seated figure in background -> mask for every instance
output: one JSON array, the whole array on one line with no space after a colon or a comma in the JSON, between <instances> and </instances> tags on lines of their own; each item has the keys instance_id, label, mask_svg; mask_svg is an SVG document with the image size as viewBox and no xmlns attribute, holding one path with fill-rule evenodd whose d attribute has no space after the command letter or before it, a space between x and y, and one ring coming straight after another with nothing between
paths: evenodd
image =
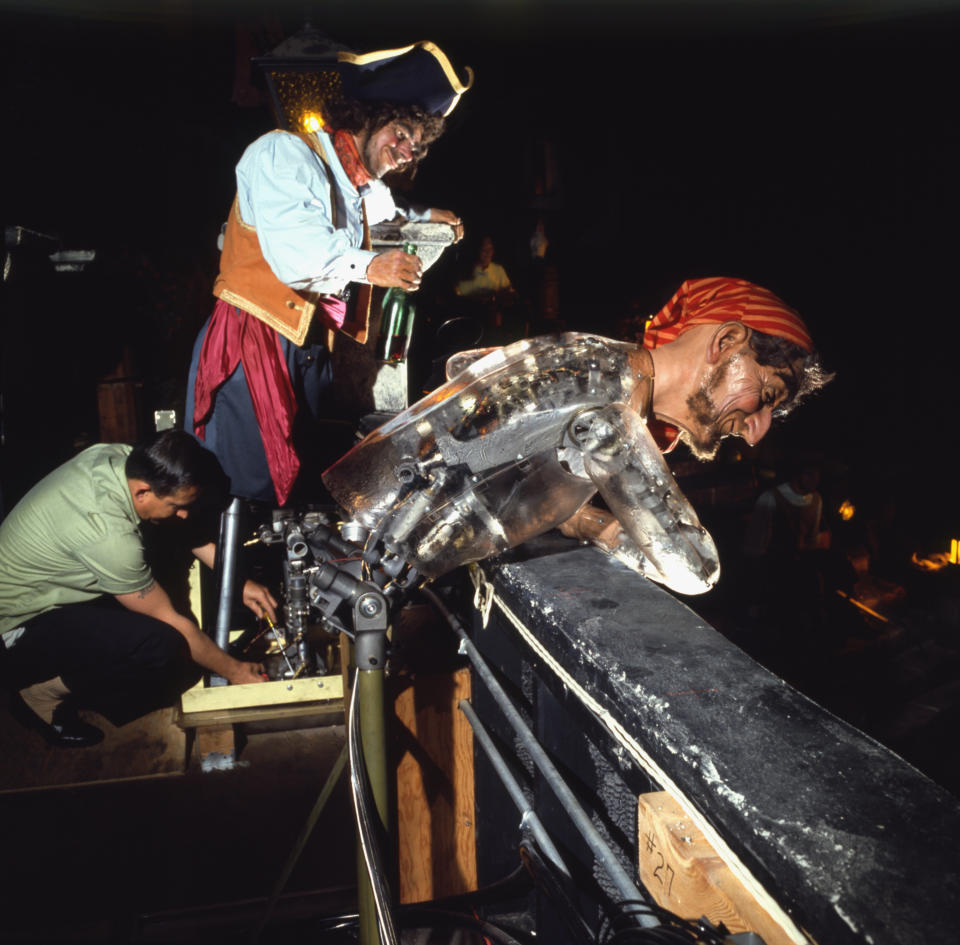
<instances>
[{"instance_id":1,"label":"seated figure in background","mask_svg":"<svg viewBox=\"0 0 960 945\"><path fill-rule=\"evenodd\" d=\"M458 281L455 287L456 294L460 299L463 312L477 320L482 328L482 343L489 347L506 344L524 337L527 332L527 319L518 301L518 296L504 267L494 260L495 246L491 236L483 236L469 278Z\"/></svg>"},{"instance_id":2,"label":"seated figure in background","mask_svg":"<svg viewBox=\"0 0 960 945\"><path fill-rule=\"evenodd\" d=\"M495 246L492 237L484 236L481 241L478 252L477 258L473 266L470 278L458 282L456 286L456 294L466 297L509 291L513 289L511 282L503 266L494 261Z\"/></svg>"}]
</instances>

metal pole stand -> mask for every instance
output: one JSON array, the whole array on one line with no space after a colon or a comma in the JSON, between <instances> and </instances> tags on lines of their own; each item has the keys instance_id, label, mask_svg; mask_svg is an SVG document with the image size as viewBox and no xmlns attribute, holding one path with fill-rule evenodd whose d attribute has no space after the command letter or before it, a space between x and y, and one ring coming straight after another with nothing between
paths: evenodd
<instances>
[{"instance_id":1,"label":"metal pole stand","mask_svg":"<svg viewBox=\"0 0 960 945\"><path fill-rule=\"evenodd\" d=\"M353 609L355 636L353 651L356 673L354 679L355 692L351 694L350 726L352 735L359 734L360 760L352 750L351 760L354 800L358 821L358 897L360 945L387 945L396 940L385 864L380 854L381 839L390 835L389 792L384 694L384 672L386 664L386 638L389 612L386 599L375 586L368 586L355 599ZM369 811L370 805L364 798L364 772L357 768L364 767L376 817Z\"/></svg>"},{"instance_id":2,"label":"metal pole stand","mask_svg":"<svg viewBox=\"0 0 960 945\"><path fill-rule=\"evenodd\" d=\"M253 934L253 941L259 940L271 918L276 904L349 756L351 793L357 824L359 942L363 945L397 945L398 939L392 916L392 902L381 845L389 835L390 817L389 771L386 748L386 722L384 706L384 684L389 616L387 600L378 588L346 575L339 575L353 601L352 609L355 637L351 645L346 634L341 635L341 659L346 670L355 667L347 720L347 745L334 767L271 893L266 910ZM330 568L331 582L336 570Z\"/></svg>"}]
</instances>

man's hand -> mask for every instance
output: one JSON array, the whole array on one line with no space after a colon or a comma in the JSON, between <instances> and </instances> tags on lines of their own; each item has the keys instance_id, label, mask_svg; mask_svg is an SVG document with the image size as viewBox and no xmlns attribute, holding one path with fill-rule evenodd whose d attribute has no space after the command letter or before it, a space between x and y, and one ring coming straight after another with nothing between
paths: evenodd
<instances>
[{"instance_id":1,"label":"man's hand","mask_svg":"<svg viewBox=\"0 0 960 945\"><path fill-rule=\"evenodd\" d=\"M415 291L419 288L422 275L422 263L415 254L407 253L400 249L393 249L379 254L372 259L367 268L366 275L369 282L373 285L384 287L398 287L408 291Z\"/></svg>"},{"instance_id":2,"label":"man's hand","mask_svg":"<svg viewBox=\"0 0 960 945\"><path fill-rule=\"evenodd\" d=\"M205 635L193 621L177 612L173 607L167 594L155 580L149 585L140 591L128 594L115 595L116 601L131 611L149 616L168 624L185 638L190 650L191 657L198 665L215 673L234 683L265 682L265 674L261 665L239 661L217 646L211 638Z\"/></svg>"},{"instance_id":3,"label":"man's hand","mask_svg":"<svg viewBox=\"0 0 960 945\"><path fill-rule=\"evenodd\" d=\"M266 586L252 580L247 580L244 585L242 593L242 601L259 619L266 614L272 621L276 622L276 610L277 602Z\"/></svg>"},{"instance_id":4,"label":"man's hand","mask_svg":"<svg viewBox=\"0 0 960 945\"><path fill-rule=\"evenodd\" d=\"M266 614L275 622L277 602L265 586L249 579L244 585L242 595L242 602L259 618ZM203 563L212 570L214 568L216 548L212 542L205 545L192 549L194 555Z\"/></svg>"},{"instance_id":5,"label":"man's hand","mask_svg":"<svg viewBox=\"0 0 960 945\"><path fill-rule=\"evenodd\" d=\"M237 685L251 683L261 683L268 680L264 678L266 675L263 665L259 663L236 661L236 666L227 677L230 684Z\"/></svg>"},{"instance_id":6,"label":"man's hand","mask_svg":"<svg viewBox=\"0 0 960 945\"><path fill-rule=\"evenodd\" d=\"M454 232L454 242L459 242L464 237L464 226L461 218L452 211L444 209L430 208L429 222L434 222L445 223L451 226Z\"/></svg>"}]
</instances>

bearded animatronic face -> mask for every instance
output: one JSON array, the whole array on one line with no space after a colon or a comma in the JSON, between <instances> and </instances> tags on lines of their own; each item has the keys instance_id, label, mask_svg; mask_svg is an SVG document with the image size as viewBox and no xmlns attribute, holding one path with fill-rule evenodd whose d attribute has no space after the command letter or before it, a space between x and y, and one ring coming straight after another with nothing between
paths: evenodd
<instances>
[{"instance_id":1,"label":"bearded animatronic face","mask_svg":"<svg viewBox=\"0 0 960 945\"><path fill-rule=\"evenodd\" d=\"M723 345L717 358L704 375L697 390L686 400L687 416L678 419L680 438L697 458L707 461L715 458L722 440L729 436L739 436L754 447L770 429L774 410L790 399L794 379L801 369L798 363L791 370L759 364L749 344L749 330L741 332L744 340L731 340Z\"/></svg>"}]
</instances>

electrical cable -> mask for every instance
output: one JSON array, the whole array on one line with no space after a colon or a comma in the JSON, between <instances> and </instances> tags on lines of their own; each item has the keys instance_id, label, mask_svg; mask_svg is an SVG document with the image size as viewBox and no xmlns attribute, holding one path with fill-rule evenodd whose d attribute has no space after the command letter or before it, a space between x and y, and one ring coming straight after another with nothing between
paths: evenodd
<instances>
[{"instance_id":1,"label":"electrical cable","mask_svg":"<svg viewBox=\"0 0 960 945\"><path fill-rule=\"evenodd\" d=\"M472 908L506 900L518 898L527 894L534 888L528 871L524 865L520 864L513 871L502 878L470 892L409 905L443 909L449 911L457 911L462 908ZM407 906L400 906L401 911Z\"/></svg>"},{"instance_id":2,"label":"electrical cable","mask_svg":"<svg viewBox=\"0 0 960 945\"><path fill-rule=\"evenodd\" d=\"M588 925L581 915L574 900L576 890L568 876L558 875L556 863L549 858L538 848L535 836L531 835L522 839L520 849L521 857L537 888L553 906L571 937L571 941L580 945L595 945L596 939Z\"/></svg>"},{"instance_id":3,"label":"electrical cable","mask_svg":"<svg viewBox=\"0 0 960 945\"><path fill-rule=\"evenodd\" d=\"M496 945L522 945L522 943L500 927L468 913L448 912L444 910L418 907L413 907L403 913L403 928L408 929L429 927L407 920L420 917L421 921L429 920L431 928L441 923L446 927L475 929Z\"/></svg>"},{"instance_id":4,"label":"electrical cable","mask_svg":"<svg viewBox=\"0 0 960 945\"><path fill-rule=\"evenodd\" d=\"M597 937L601 945L725 945L730 935L723 926L716 927L704 917L697 921L685 919L657 905L640 900L626 900L615 904L620 914L605 920ZM661 922L659 926L641 928L631 922L640 913L654 916Z\"/></svg>"},{"instance_id":5,"label":"electrical cable","mask_svg":"<svg viewBox=\"0 0 960 945\"><path fill-rule=\"evenodd\" d=\"M471 929L479 932L496 945L526 945L504 929L473 914L444 909L436 908L428 904L410 904L396 908L396 917L399 921L399 927L405 930L432 927L441 927L453 929ZM319 932L333 932L356 928L359 923L359 915L355 913L327 916L312 927Z\"/></svg>"},{"instance_id":6,"label":"electrical cable","mask_svg":"<svg viewBox=\"0 0 960 945\"><path fill-rule=\"evenodd\" d=\"M449 917L458 916L465 918L470 928L477 928L477 917L460 911L467 909L515 898L530 892L533 887L527 868L521 863L507 875L473 891L430 901L396 906L394 913L400 927L405 928L409 927L405 920L408 913L433 911ZM357 927L360 918L355 912L327 916L315 921L313 928L321 932L332 932ZM494 923L485 922L488 927L503 932Z\"/></svg>"}]
</instances>

